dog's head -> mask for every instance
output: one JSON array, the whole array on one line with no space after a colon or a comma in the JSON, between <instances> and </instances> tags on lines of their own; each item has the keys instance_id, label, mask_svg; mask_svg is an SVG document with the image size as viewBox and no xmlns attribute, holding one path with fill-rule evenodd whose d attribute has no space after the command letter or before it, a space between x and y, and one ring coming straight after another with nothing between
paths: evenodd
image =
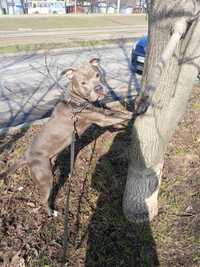
<instances>
[{"instance_id":1,"label":"dog's head","mask_svg":"<svg viewBox=\"0 0 200 267\"><path fill-rule=\"evenodd\" d=\"M103 81L104 81L103 77L99 63L99 59L95 58L94 58L89 61L89 62L84 65L83 65L77 69L71 68L67 69L62 72L62 75L66 75L66 77L70 80L72 85L70 89L71 91L69 92L72 97L79 97L86 100L90 102L95 102L99 100L101 100L107 95L108 91L106 86Z\"/></svg>"}]
</instances>

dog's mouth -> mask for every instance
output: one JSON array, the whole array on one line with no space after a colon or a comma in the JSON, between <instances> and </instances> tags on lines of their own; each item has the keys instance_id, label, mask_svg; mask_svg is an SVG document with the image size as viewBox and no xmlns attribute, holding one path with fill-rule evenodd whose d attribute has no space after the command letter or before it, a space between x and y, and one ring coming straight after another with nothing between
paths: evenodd
<instances>
[{"instance_id":1,"label":"dog's mouth","mask_svg":"<svg viewBox=\"0 0 200 267\"><path fill-rule=\"evenodd\" d=\"M97 95L99 100L102 100L107 94L108 93L102 85L97 85L94 89L94 90Z\"/></svg>"}]
</instances>

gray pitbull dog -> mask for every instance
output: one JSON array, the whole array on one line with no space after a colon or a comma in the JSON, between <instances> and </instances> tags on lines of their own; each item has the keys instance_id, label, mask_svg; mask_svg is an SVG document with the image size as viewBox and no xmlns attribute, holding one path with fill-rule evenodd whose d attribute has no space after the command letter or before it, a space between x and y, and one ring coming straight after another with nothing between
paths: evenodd
<instances>
[{"instance_id":1,"label":"gray pitbull dog","mask_svg":"<svg viewBox=\"0 0 200 267\"><path fill-rule=\"evenodd\" d=\"M61 75L66 75L70 81L68 86L69 100L67 101L62 101L57 104L48 122L44 126L41 131L33 140L24 154L6 171L1 174L0 173L1 179L5 179L17 169L25 164L27 164L30 170L31 176L36 183L37 183L40 190L42 202L47 205L49 215L54 214L50 199L50 194L52 189L53 183L52 165L57 155L68 146L71 144L74 130L74 123L76 126L76 130L79 136L92 124L96 124L102 127L109 126L122 123L132 118L132 113L127 111L127 112L114 111L107 109L95 107L92 103L103 99L108 92L107 88L103 82L103 79L98 59L92 59L90 62L77 69L73 69L71 68L63 71Z\"/></svg>"}]
</instances>

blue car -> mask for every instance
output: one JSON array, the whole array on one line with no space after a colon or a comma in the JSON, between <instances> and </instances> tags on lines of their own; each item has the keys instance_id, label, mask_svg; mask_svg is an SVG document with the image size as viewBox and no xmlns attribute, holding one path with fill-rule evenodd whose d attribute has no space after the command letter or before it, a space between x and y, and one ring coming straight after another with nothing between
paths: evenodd
<instances>
[{"instance_id":1,"label":"blue car","mask_svg":"<svg viewBox=\"0 0 200 267\"><path fill-rule=\"evenodd\" d=\"M140 38L138 42L136 43L135 48L132 49L131 58L131 68L132 72L139 74L141 74L143 73L144 65L146 54L148 43L148 38L149 37L145 36L141 38ZM197 76L197 77L200 81L200 71Z\"/></svg>"},{"instance_id":2,"label":"blue car","mask_svg":"<svg viewBox=\"0 0 200 267\"><path fill-rule=\"evenodd\" d=\"M142 74L144 68L144 64L145 60L146 52L148 44L148 38L149 37L145 36L141 38L140 38L138 42L136 43L135 50L134 48L132 49L131 58L131 68L134 73Z\"/></svg>"}]
</instances>

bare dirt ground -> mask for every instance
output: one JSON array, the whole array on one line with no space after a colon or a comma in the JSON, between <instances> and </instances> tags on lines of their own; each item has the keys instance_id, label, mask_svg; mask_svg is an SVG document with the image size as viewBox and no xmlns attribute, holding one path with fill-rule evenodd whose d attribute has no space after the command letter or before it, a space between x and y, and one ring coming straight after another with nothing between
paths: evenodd
<instances>
[{"instance_id":1,"label":"bare dirt ground","mask_svg":"<svg viewBox=\"0 0 200 267\"><path fill-rule=\"evenodd\" d=\"M158 266L167 267L200 267L200 165L199 161L200 143L200 87L195 87L191 96L186 113L173 137L166 154L162 186L159 199L160 203L159 214L151 224L137 225L128 223L123 214L121 205L127 170L130 141L130 130L115 133L105 129L93 128L78 141L76 145L77 156L70 198L70 214L69 218L70 238L70 255L69 262L64 266L77 267L152 267ZM58 218L49 218L39 203L38 191L31 180L27 167L17 171L13 176L8 189L0 182L0 265L6 267L28 266L33 267L60 267L65 265L60 262L62 250L64 195L64 188L60 190L57 197L57 206L59 213ZM1 153L0 158L3 167L6 162L13 160L24 151L36 133L41 129L37 125L12 136L1 137ZM59 177L64 181L69 171L69 154L66 149L59 157L56 163L55 180Z\"/></svg>"}]
</instances>

